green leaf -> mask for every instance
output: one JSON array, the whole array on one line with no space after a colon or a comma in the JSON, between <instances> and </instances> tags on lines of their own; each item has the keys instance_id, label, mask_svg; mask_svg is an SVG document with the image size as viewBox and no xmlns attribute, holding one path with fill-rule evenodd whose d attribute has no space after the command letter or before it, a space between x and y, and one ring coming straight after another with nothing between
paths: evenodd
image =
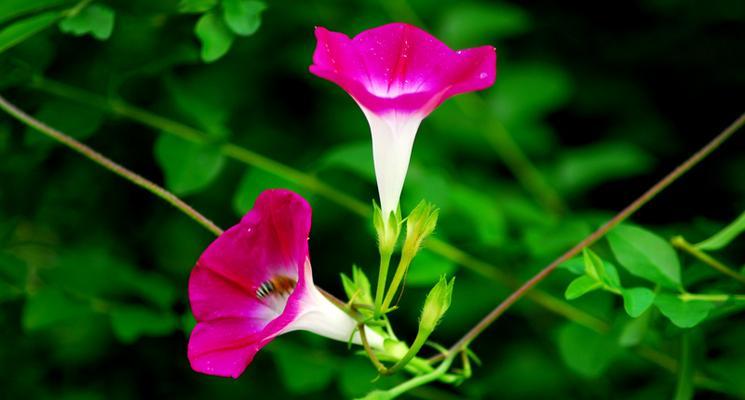
<instances>
[{"instance_id":1,"label":"green leaf","mask_svg":"<svg viewBox=\"0 0 745 400\"><path fill-rule=\"evenodd\" d=\"M551 176L554 186L563 192L572 194L586 190L604 182L615 179L628 177L640 174L649 170L653 163L653 159L648 154L637 147L626 143L607 142L591 145L577 149L573 149L562 154Z\"/></svg>"},{"instance_id":2,"label":"green leaf","mask_svg":"<svg viewBox=\"0 0 745 400\"><path fill-rule=\"evenodd\" d=\"M0 253L0 302L16 299L25 293L25 289L28 273L28 267L23 261L8 254Z\"/></svg>"},{"instance_id":3,"label":"green leaf","mask_svg":"<svg viewBox=\"0 0 745 400\"><path fill-rule=\"evenodd\" d=\"M225 139L230 136L230 131L226 125L231 113L230 109L225 106L225 95L197 79L190 80L184 79L180 80L167 78L167 88L174 105L183 117L191 121L204 131L209 140L218 140Z\"/></svg>"},{"instance_id":4,"label":"green leaf","mask_svg":"<svg viewBox=\"0 0 745 400\"><path fill-rule=\"evenodd\" d=\"M579 256L571 259L560 264L558 267L569 271L574 274L579 275L585 275L585 265L583 256Z\"/></svg>"},{"instance_id":5,"label":"green leaf","mask_svg":"<svg viewBox=\"0 0 745 400\"><path fill-rule=\"evenodd\" d=\"M702 322L716 306L713 302L695 300L689 301L684 301L675 295L666 293L657 295L654 304L660 311L664 315L674 324L681 328L690 328L695 326Z\"/></svg>"},{"instance_id":6,"label":"green leaf","mask_svg":"<svg viewBox=\"0 0 745 400\"><path fill-rule=\"evenodd\" d=\"M20 43L29 37L47 28L60 18L61 14L57 12L48 12L15 22L0 30L0 53Z\"/></svg>"},{"instance_id":7,"label":"green leaf","mask_svg":"<svg viewBox=\"0 0 745 400\"><path fill-rule=\"evenodd\" d=\"M74 3L74 0L4 0L0 2L0 25L4 22L25 14L27 14L63 5L68 5Z\"/></svg>"},{"instance_id":8,"label":"green leaf","mask_svg":"<svg viewBox=\"0 0 745 400\"><path fill-rule=\"evenodd\" d=\"M156 311L140 306L129 305L131 306L116 306L110 312L111 321L113 330L117 338L124 343L131 343L143 336L164 336L169 334L176 330L180 325L176 317L171 312L167 313Z\"/></svg>"},{"instance_id":9,"label":"green leaf","mask_svg":"<svg viewBox=\"0 0 745 400\"><path fill-rule=\"evenodd\" d=\"M203 61L208 63L216 61L227 53L232 45L234 38L234 34L230 31L221 17L213 11L205 14L199 19L195 27L195 33L202 45L201 57Z\"/></svg>"},{"instance_id":10,"label":"green leaf","mask_svg":"<svg viewBox=\"0 0 745 400\"><path fill-rule=\"evenodd\" d=\"M526 229L523 239L531 255L537 258L551 257L570 248L585 237L591 232L589 225L585 221L577 220L564 220L559 223L546 226L531 227Z\"/></svg>"},{"instance_id":11,"label":"green leaf","mask_svg":"<svg viewBox=\"0 0 745 400\"><path fill-rule=\"evenodd\" d=\"M434 253L426 249L424 249L417 254L409 268L406 278L406 285L412 287L431 287L443 275L447 275L452 276L457 268L457 264L452 261Z\"/></svg>"},{"instance_id":12,"label":"green leaf","mask_svg":"<svg viewBox=\"0 0 745 400\"><path fill-rule=\"evenodd\" d=\"M307 348L285 340L272 347L282 383L282 387L295 394L305 394L319 391L325 388L332 381L338 370L338 362L329 351Z\"/></svg>"},{"instance_id":13,"label":"green leaf","mask_svg":"<svg viewBox=\"0 0 745 400\"><path fill-rule=\"evenodd\" d=\"M558 341L560 354L565 363L573 370L583 376L589 378L594 378L600 376L610 364L618 352L619 348L611 335L605 334L600 334L585 327L572 323L568 323L559 330Z\"/></svg>"},{"instance_id":14,"label":"green leaf","mask_svg":"<svg viewBox=\"0 0 745 400\"><path fill-rule=\"evenodd\" d=\"M655 294L652 290L642 287L636 287L638 288L623 289L622 294L624 302L624 307L628 315L634 318L636 318L646 311L652 304L654 302Z\"/></svg>"},{"instance_id":15,"label":"green leaf","mask_svg":"<svg viewBox=\"0 0 745 400\"><path fill-rule=\"evenodd\" d=\"M459 185L453 185L449 192L450 199L456 207L458 207L457 211L467 217L474 226L473 234L477 235L483 245L492 246L502 246L507 239L508 235L508 225L503 211L500 207L498 203L494 201L494 197L482 190Z\"/></svg>"},{"instance_id":16,"label":"green leaf","mask_svg":"<svg viewBox=\"0 0 745 400\"><path fill-rule=\"evenodd\" d=\"M105 40L109 38L113 32L115 19L115 12L107 6L99 4L94 4L85 8L78 13L62 20L59 25L61 31L67 33L79 36L90 34L98 40Z\"/></svg>"},{"instance_id":17,"label":"green leaf","mask_svg":"<svg viewBox=\"0 0 745 400\"><path fill-rule=\"evenodd\" d=\"M371 146L369 141L356 142L349 143L334 147L326 153L319 161L319 168L341 168L356 174L370 182L375 182L375 175L372 156Z\"/></svg>"},{"instance_id":18,"label":"green leaf","mask_svg":"<svg viewBox=\"0 0 745 400\"><path fill-rule=\"evenodd\" d=\"M155 143L155 157L165 173L166 187L178 195L187 195L201 191L215 179L222 170L225 160L219 149L202 144L190 142L169 134L161 134Z\"/></svg>"},{"instance_id":19,"label":"green leaf","mask_svg":"<svg viewBox=\"0 0 745 400\"><path fill-rule=\"evenodd\" d=\"M400 374L392 376L379 376L368 359L360 357L346 357L340 364L338 383L339 389L345 399L359 398L376 389L388 388L401 381Z\"/></svg>"},{"instance_id":20,"label":"green leaf","mask_svg":"<svg viewBox=\"0 0 745 400\"><path fill-rule=\"evenodd\" d=\"M29 331L47 328L63 321L82 317L92 312L91 307L84 303L71 299L60 291L55 289L47 288L36 293L28 297L23 312L22 323L25 330Z\"/></svg>"},{"instance_id":21,"label":"green leaf","mask_svg":"<svg viewBox=\"0 0 745 400\"><path fill-rule=\"evenodd\" d=\"M196 319L194 317L192 312L187 312L182 315L181 322L181 327L186 335L188 338L195 327L197 323Z\"/></svg>"},{"instance_id":22,"label":"green leaf","mask_svg":"<svg viewBox=\"0 0 745 400\"><path fill-rule=\"evenodd\" d=\"M233 208L239 215L243 215L250 210L259 194L265 190L275 188L284 188L292 190L302 195L306 194L307 190L290 181L269 173L263 170L252 168L247 171L242 178L234 195L233 200Z\"/></svg>"},{"instance_id":23,"label":"green leaf","mask_svg":"<svg viewBox=\"0 0 745 400\"><path fill-rule=\"evenodd\" d=\"M734 239L744 231L745 231L745 211L738 218L713 236L695 245L698 249L712 251L721 249L729 244Z\"/></svg>"},{"instance_id":24,"label":"green leaf","mask_svg":"<svg viewBox=\"0 0 745 400\"><path fill-rule=\"evenodd\" d=\"M28 267L24 261L10 254L0 253L0 280L2 280L18 286L23 287L26 283L28 275Z\"/></svg>"},{"instance_id":25,"label":"green leaf","mask_svg":"<svg viewBox=\"0 0 745 400\"><path fill-rule=\"evenodd\" d=\"M486 38L501 38L519 34L529 29L530 25L529 15L519 7L509 4L492 2L483 4L469 3L454 3L455 7L448 10L441 25L442 36L446 42L457 48L470 47Z\"/></svg>"},{"instance_id":26,"label":"green leaf","mask_svg":"<svg viewBox=\"0 0 745 400\"><path fill-rule=\"evenodd\" d=\"M639 227L628 225L620 225L612 230L607 237L614 255L621 265L632 274L671 289L677 289L681 288L680 265L676 253L667 241L652 233Z\"/></svg>"},{"instance_id":27,"label":"green leaf","mask_svg":"<svg viewBox=\"0 0 745 400\"><path fill-rule=\"evenodd\" d=\"M0 280L0 304L4 301L13 300L19 297L24 294L24 290L5 281Z\"/></svg>"},{"instance_id":28,"label":"green leaf","mask_svg":"<svg viewBox=\"0 0 745 400\"><path fill-rule=\"evenodd\" d=\"M171 281L162 276L151 273L142 272L130 269L124 271L119 278L129 291L137 294L142 298L163 309L167 309L175 303L179 295Z\"/></svg>"},{"instance_id":29,"label":"green leaf","mask_svg":"<svg viewBox=\"0 0 745 400\"><path fill-rule=\"evenodd\" d=\"M588 276L600 281L604 285L609 288L616 289L621 289L621 284L616 267L611 263L601 259L598 255L588 248L584 248L583 251L583 260L585 272Z\"/></svg>"},{"instance_id":30,"label":"green leaf","mask_svg":"<svg viewBox=\"0 0 745 400\"><path fill-rule=\"evenodd\" d=\"M500 72L500 77L496 82L493 89L494 105L497 115L504 124L509 128L515 125L521 125L556 108L568 100L572 90L572 86L568 76L563 70L550 64L514 64Z\"/></svg>"},{"instance_id":31,"label":"green leaf","mask_svg":"<svg viewBox=\"0 0 745 400\"><path fill-rule=\"evenodd\" d=\"M202 13L207 11L211 9L217 5L218 0L181 0L179 3L179 12L186 13Z\"/></svg>"},{"instance_id":32,"label":"green leaf","mask_svg":"<svg viewBox=\"0 0 745 400\"><path fill-rule=\"evenodd\" d=\"M103 114L99 111L91 107L83 106L73 102L53 99L44 102L35 114L35 117L46 124L57 129L74 138L81 140L91 137L99 128L103 122L104 118ZM29 127L26 131L26 137L25 142L30 145L34 145L43 143L48 144L56 143L55 141L42 134L35 129Z\"/></svg>"},{"instance_id":33,"label":"green leaf","mask_svg":"<svg viewBox=\"0 0 745 400\"><path fill-rule=\"evenodd\" d=\"M582 276L573 280L568 286L564 294L566 299L569 300L575 299L589 292L599 289L602 285L599 281L589 276Z\"/></svg>"},{"instance_id":34,"label":"green leaf","mask_svg":"<svg viewBox=\"0 0 745 400\"><path fill-rule=\"evenodd\" d=\"M621 346L626 347L631 347L640 344L649 330L649 326L652 313L650 312L645 312L638 318L630 319L623 328L618 341Z\"/></svg>"},{"instance_id":35,"label":"green leaf","mask_svg":"<svg viewBox=\"0 0 745 400\"><path fill-rule=\"evenodd\" d=\"M353 269L352 278L347 277L344 273L341 274L343 286L346 294L349 301L353 301L355 303L368 304L372 305L373 301L371 290L371 286L369 281L362 269L355 265L353 265Z\"/></svg>"},{"instance_id":36,"label":"green leaf","mask_svg":"<svg viewBox=\"0 0 745 400\"><path fill-rule=\"evenodd\" d=\"M261 24L261 14L266 8L266 4L260 1L246 0L222 0L222 4L224 13L224 18L227 25L235 34L242 36L248 36L253 34L257 31Z\"/></svg>"}]
</instances>

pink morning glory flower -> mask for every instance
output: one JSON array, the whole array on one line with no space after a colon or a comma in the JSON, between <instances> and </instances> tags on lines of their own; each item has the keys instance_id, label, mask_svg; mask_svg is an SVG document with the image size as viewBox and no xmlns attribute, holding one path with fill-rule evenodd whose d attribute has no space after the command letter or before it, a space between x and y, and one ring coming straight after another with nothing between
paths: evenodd
<instances>
[{"instance_id":1,"label":"pink morning glory flower","mask_svg":"<svg viewBox=\"0 0 745 400\"><path fill-rule=\"evenodd\" d=\"M314 285L308 251L308 239L311 223L311 208L303 198L291 191L278 189L264 191L256 200L253 209L246 214L240 222L223 233L202 254L191 274L189 282L189 295L192 311L197 321L188 343L188 357L194 370L206 374L237 378L251 362L257 352L279 335L290 331L305 330L337 340L359 342L359 334L354 332L357 322L329 301ZM382 348L383 338L369 328L366 332L372 346Z\"/></svg>"},{"instance_id":2,"label":"pink morning glory flower","mask_svg":"<svg viewBox=\"0 0 745 400\"><path fill-rule=\"evenodd\" d=\"M484 89L492 85L496 76L496 51L490 46L454 51L431 35L416 27L402 23L393 23L364 31L351 39L346 35L318 27L315 32L317 43L310 71L314 74L337 84L350 94L362 109L371 127L374 165L383 215L396 211L407 170L415 136L421 121L446 99L457 94Z\"/></svg>"}]
</instances>

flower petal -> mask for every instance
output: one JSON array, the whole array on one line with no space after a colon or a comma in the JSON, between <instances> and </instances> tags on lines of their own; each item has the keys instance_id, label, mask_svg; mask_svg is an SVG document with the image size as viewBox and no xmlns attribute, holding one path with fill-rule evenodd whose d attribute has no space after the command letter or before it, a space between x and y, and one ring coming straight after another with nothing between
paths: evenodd
<instances>
[{"instance_id":1,"label":"flower petal","mask_svg":"<svg viewBox=\"0 0 745 400\"><path fill-rule=\"evenodd\" d=\"M189 341L189 357L195 370L222 376L238 376L253 358L253 354L279 334L297 317L300 305L298 301L307 289L306 276L305 265L308 255L307 237L310 229L311 209L307 202L297 194L286 190L267 190L258 197L252 210L235 226L226 231L212 243L199 259L190 277L189 292L192 311L198 323ZM268 281L277 282L279 278L290 283L281 293L278 289L266 296L259 296L258 290Z\"/></svg>"},{"instance_id":2,"label":"flower petal","mask_svg":"<svg viewBox=\"0 0 745 400\"><path fill-rule=\"evenodd\" d=\"M190 280L189 289L193 313L198 321L212 317L221 317L213 314L223 311L252 303L250 298L241 298L241 294L252 298L262 283L278 275L283 275L297 280L308 254L307 238L310 230L311 216L311 208L303 198L293 192L285 190L267 190L258 197L252 210L243 218L239 224L227 230L207 248L200 258ZM237 301L236 307L230 305Z\"/></svg>"},{"instance_id":3,"label":"flower petal","mask_svg":"<svg viewBox=\"0 0 745 400\"><path fill-rule=\"evenodd\" d=\"M245 318L235 319L227 318L198 323L191 334L188 346L188 356L193 370L211 375L237 378L245 369L249 365L257 351L271 340L271 338L263 342L256 339L256 334L261 328L264 322Z\"/></svg>"},{"instance_id":4,"label":"flower petal","mask_svg":"<svg viewBox=\"0 0 745 400\"><path fill-rule=\"evenodd\" d=\"M344 35L320 27L316 29L317 45L310 70L314 74L338 84L366 109L379 114L395 111L401 113L419 113L422 119L447 98L460 93L487 88L493 84L496 74L496 54L493 47L487 46L466 50L454 51L428 33L416 27L401 23L394 23L364 31L352 39Z\"/></svg>"}]
</instances>

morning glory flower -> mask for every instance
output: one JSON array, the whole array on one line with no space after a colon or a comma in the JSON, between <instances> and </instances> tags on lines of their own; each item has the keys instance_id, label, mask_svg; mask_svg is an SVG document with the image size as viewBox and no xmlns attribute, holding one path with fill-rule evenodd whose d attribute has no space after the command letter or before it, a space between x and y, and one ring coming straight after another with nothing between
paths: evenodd
<instances>
[{"instance_id":1,"label":"morning glory flower","mask_svg":"<svg viewBox=\"0 0 745 400\"><path fill-rule=\"evenodd\" d=\"M445 100L454 95L487 88L493 84L496 76L496 53L494 47L490 46L454 51L431 35L416 27L402 23L392 23L365 31L351 39L346 35L318 27L315 31L317 42L310 71L314 74L337 84L350 94L363 111L370 125L372 135L374 164L383 217L396 211L408 166L415 136L421 121Z\"/></svg>"},{"instance_id":2,"label":"morning glory flower","mask_svg":"<svg viewBox=\"0 0 745 400\"><path fill-rule=\"evenodd\" d=\"M360 343L359 334L354 332L358 323L324 296L314 284L308 252L308 239L311 223L311 208L303 198L290 190L266 190L256 200L253 209L246 214L240 222L220 235L202 254L191 274L189 282L189 295L192 311L197 321L188 343L188 357L194 370L207 374L237 378L251 362L257 352L280 334L297 330L305 330L340 341ZM366 328L366 336L374 348L382 348L383 337Z\"/></svg>"}]
</instances>

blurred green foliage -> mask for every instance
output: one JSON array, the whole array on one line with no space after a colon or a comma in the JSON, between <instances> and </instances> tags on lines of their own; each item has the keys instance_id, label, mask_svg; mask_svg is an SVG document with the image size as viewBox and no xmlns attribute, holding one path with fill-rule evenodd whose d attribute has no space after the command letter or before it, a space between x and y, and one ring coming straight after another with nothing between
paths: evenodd
<instances>
[{"instance_id":1,"label":"blurred green foliage","mask_svg":"<svg viewBox=\"0 0 745 400\"><path fill-rule=\"evenodd\" d=\"M359 109L343 91L308 74L315 25L350 34L397 19L421 25L455 48L492 44L498 48L500 73L493 89L444 103L421 127L401 205L408 212L424 197L441 208L436 238L454 246L430 242L411 267L400 311L393 317L402 334L413 336L425 292L443 274L457 274L452 306L432 339L448 345L509 293L510 286L525 279L592 231L741 112L745 59L741 51L745 10L741 1L683 2L649 0L636 3L588 5L542 2L521 5L481 0L431 2L422 0L271 2L244 0L121 1L3 0L0 4L0 92L45 123L63 131L173 191L225 228L236 222L263 189L286 186L306 196L315 209L311 242L316 283L341 296L340 274L356 263L372 277L376 258L371 222L358 216L376 194L367 125ZM192 325L186 288L190 268L213 237L175 209L4 115L0 116L0 323L2 327L0 397L61 399L297 397L310 398L351 398L401 381L401 375L377 380L369 362L338 344L294 332L267 346L238 381L202 376L189 370L185 344ZM699 242L732 225L700 246L734 269L744 272L743 221L743 141L742 134L649 205L629 224L618 228L589 252L564 264L536 295L519 303L472 345L484 364L459 388L432 386L411 393L418 398L685 398L691 385L701 397L744 397L743 302L683 301L676 291L682 288L693 293L743 293L744 286L667 243L674 234ZM250 150L238 155L228 142ZM676 373L682 364L694 373Z\"/></svg>"}]
</instances>

